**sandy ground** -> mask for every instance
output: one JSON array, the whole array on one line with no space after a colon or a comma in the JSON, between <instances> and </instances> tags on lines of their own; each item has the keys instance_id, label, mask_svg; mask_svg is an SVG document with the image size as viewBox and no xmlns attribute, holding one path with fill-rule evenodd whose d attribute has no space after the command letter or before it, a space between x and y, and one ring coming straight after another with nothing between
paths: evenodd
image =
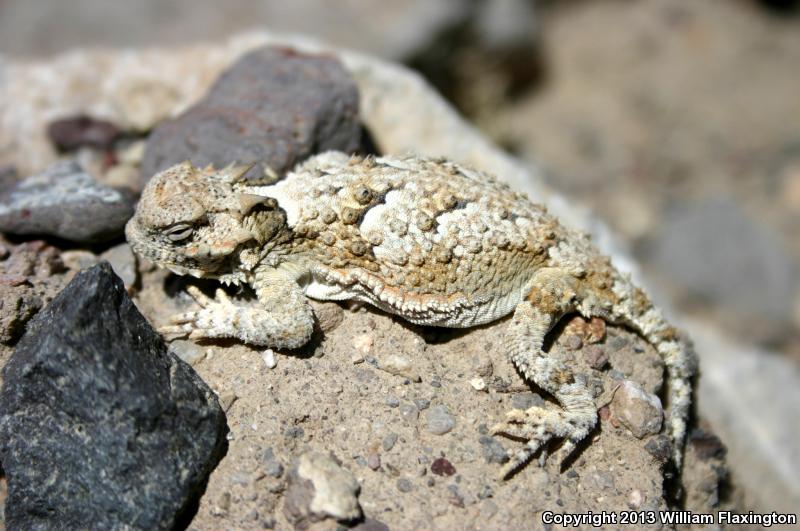
<instances>
[{"instance_id":1,"label":"sandy ground","mask_svg":"<svg viewBox=\"0 0 800 531\"><path fill-rule=\"evenodd\" d=\"M510 409L540 402L501 353L503 322L468 331L416 327L367 307L342 308L333 302L314 305L322 328L309 346L298 352L276 353L277 367L268 369L260 352L236 343L181 345L194 359L193 367L220 396L231 431L228 454L213 473L192 529L267 527L289 528L283 513L287 474L274 478L274 460L287 469L300 454L311 449L333 453L361 482L360 503L366 515L395 529L510 528L540 528L542 511L577 512L615 508L664 509L663 479L656 459L644 448L654 437L638 440L625 428L605 419L565 470L550 460L543 469L532 463L507 482L495 478L500 465L486 462L481 436ZM618 383L610 375L630 377L652 391L660 388L663 366L655 350L627 331L611 328L600 346L611 361L604 371L589 369L584 360L589 344L575 351L576 339L568 327L555 331L552 354L579 367L595 387L600 402ZM153 323L164 323L170 314L194 304L182 290L184 281L160 271L146 273L136 304ZM441 436L429 432L426 415L435 407L444 405L455 420L455 428ZM407 378L380 369L392 355L402 355L411 362ZM456 469L450 478L432 473L432 462L444 456ZM482 377L489 391L477 391L469 381ZM514 442L498 437L500 444L513 449ZM335 528L329 520L319 528Z\"/></svg>"}]
</instances>

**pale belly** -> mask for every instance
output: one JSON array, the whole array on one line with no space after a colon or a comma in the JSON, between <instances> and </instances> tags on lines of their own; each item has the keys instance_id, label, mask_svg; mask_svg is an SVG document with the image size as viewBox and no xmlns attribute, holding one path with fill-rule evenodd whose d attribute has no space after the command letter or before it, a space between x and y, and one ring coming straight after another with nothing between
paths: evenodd
<instances>
[{"instance_id":1,"label":"pale belly","mask_svg":"<svg viewBox=\"0 0 800 531\"><path fill-rule=\"evenodd\" d=\"M431 296L419 301L417 296L413 301L384 296L359 283L348 285L327 282L314 275L310 281L302 285L306 296L318 300L338 301L347 300L355 300L369 304L389 313L399 316L415 324L453 328L465 328L492 322L505 316L513 311L521 299L522 290L515 290L504 296L457 301L443 301Z\"/></svg>"}]
</instances>

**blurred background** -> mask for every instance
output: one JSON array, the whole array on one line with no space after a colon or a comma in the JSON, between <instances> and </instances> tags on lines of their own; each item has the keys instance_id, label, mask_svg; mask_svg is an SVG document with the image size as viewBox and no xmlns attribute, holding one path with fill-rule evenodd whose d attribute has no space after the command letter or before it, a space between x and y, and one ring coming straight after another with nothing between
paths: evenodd
<instances>
[{"instance_id":1,"label":"blurred background","mask_svg":"<svg viewBox=\"0 0 800 531\"><path fill-rule=\"evenodd\" d=\"M468 117L505 149L543 168L552 187L591 207L631 244L646 273L680 310L721 327L734 340L762 345L800 361L800 39L800 2L789 0L507 0L280 1L227 0L223 11L217 1L0 0L0 53L39 58L82 46L156 46L215 40L255 27L303 34L405 63L419 71Z\"/></svg>"}]
</instances>

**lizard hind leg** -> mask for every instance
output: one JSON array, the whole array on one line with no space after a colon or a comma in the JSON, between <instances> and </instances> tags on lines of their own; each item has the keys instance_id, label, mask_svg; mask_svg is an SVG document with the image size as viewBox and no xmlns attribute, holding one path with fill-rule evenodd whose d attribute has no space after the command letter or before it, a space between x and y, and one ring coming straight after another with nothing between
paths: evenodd
<instances>
[{"instance_id":1,"label":"lizard hind leg","mask_svg":"<svg viewBox=\"0 0 800 531\"><path fill-rule=\"evenodd\" d=\"M506 334L506 346L510 359L524 377L552 395L562 407L544 407L534 406L524 411L515 409L507 413L505 421L499 423L492 428L492 434L502 434L527 440L526 444L512 456L510 460L499 472L504 479L527 462L533 454L544 447L552 439L564 439L560 457L562 461L567 458L577 445L595 426L597 418L596 407L591 393L585 384L576 377L567 365L542 351L543 338L561 316L574 308L574 299L571 282L572 277L557 270L540 270L531 284L533 288L528 296L517 306Z\"/></svg>"}]
</instances>

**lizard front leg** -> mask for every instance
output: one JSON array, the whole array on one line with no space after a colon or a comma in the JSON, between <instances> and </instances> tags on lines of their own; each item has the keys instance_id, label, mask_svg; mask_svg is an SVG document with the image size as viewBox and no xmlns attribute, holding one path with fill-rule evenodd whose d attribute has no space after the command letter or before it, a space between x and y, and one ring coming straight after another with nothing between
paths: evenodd
<instances>
[{"instance_id":1,"label":"lizard front leg","mask_svg":"<svg viewBox=\"0 0 800 531\"><path fill-rule=\"evenodd\" d=\"M537 272L529 285L529 292L523 301L518 304L507 331L506 346L510 359L527 380L531 381L550 394L559 402L562 408L550 408L534 406L526 410L513 409L506 416L506 420L494 426L491 434L503 434L528 441L501 470L501 477L505 478L526 462L537 451L554 438L565 438L561 451L562 460L567 457L596 424L596 408L591 394L586 385L577 378L566 364L548 356L542 349L544 337L561 316L576 308L575 277L563 269L547 268Z\"/></svg>"},{"instance_id":2,"label":"lizard front leg","mask_svg":"<svg viewBox=\"0 0 800 531\"><path fill-rule=\"evenodd\" d=\"M303 292L292 275L279 269L266 268L257 272L254 284L260 307L237 306L231 301L222 289L217 289L216 300L209 298L194 286L187 287L187 291L201 307L199 310L178 314L171 319L171 325L159 329L164 335L187 336L191 339L217 338L232 337L252 345L286 349L298 348L308 342L312 334L314 321L313 312Z\"/></svg>"}]
</instances>

